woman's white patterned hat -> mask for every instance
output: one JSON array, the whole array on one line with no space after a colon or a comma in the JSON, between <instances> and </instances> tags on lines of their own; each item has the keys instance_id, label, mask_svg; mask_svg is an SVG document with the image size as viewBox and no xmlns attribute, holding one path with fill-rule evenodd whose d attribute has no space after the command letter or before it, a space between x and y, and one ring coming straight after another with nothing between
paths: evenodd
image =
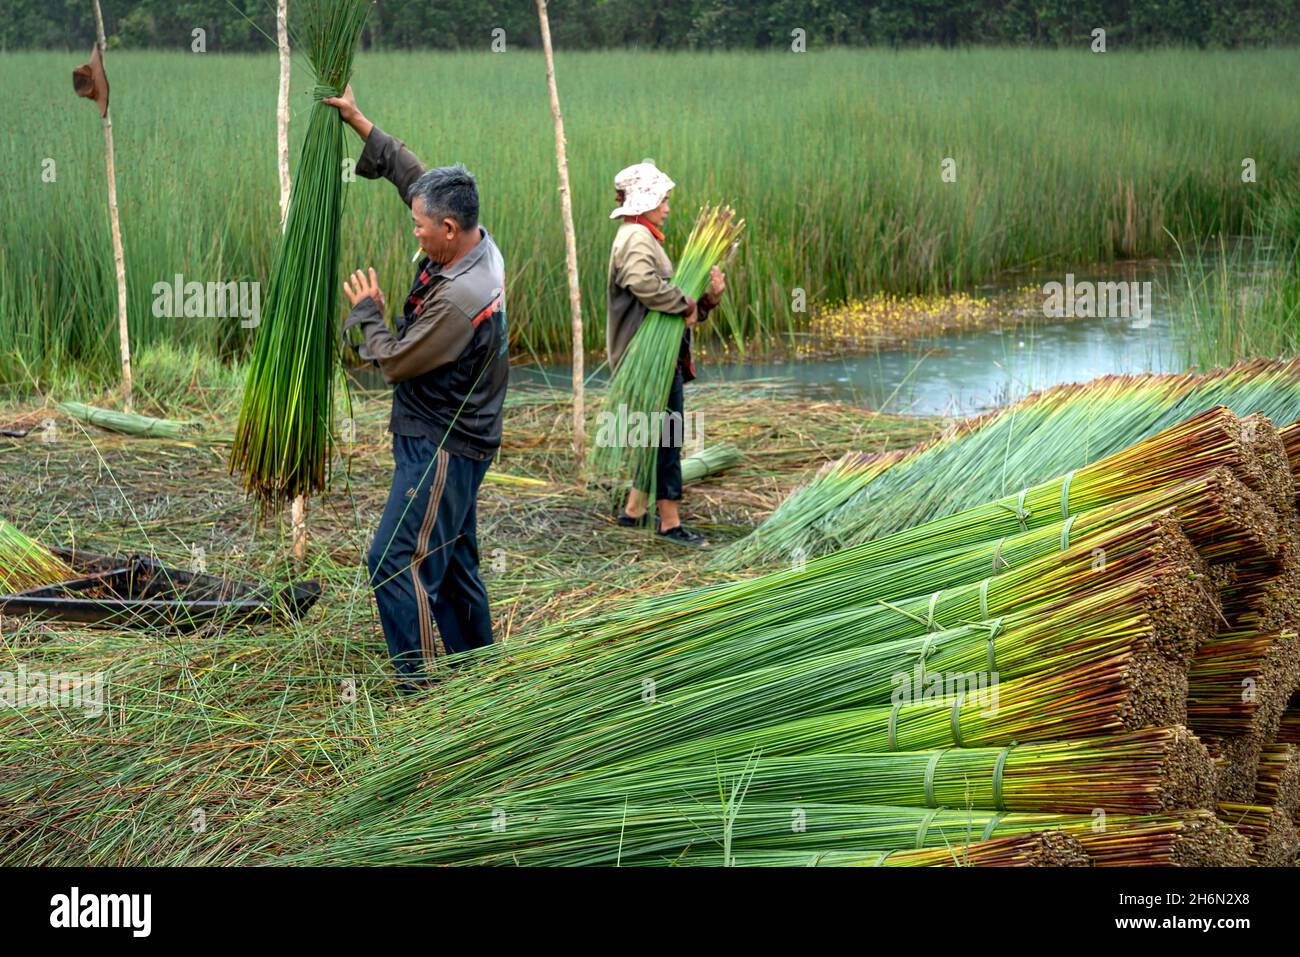
<instances>
[{"instance_id":1,"label":"woman's white patterned hat","mask_svg":"<svg viewBox=\"0 0 1300 957\"><path fill-rule=\"evenodd\" d=\"M624 203L610 214L611 219L642 214L658 207L675 186L675 182L650 162L642 162L621 170L615 177L615 188L624 192Z\"/></svg>"}]
</instances>

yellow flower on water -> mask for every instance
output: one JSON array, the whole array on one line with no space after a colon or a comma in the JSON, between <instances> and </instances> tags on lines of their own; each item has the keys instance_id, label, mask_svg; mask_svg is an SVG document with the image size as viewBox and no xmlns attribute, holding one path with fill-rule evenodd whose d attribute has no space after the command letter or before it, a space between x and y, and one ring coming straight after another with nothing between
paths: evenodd
<instances>
[{"instance_id":1,"label":"yellow flower on water","mask_svg":"<svg viewBox=\"0 0 1300 957\"><path fill-rule=\"evenodd\" d=\"M940 295L901 295L883 292L819 312L811 320L811 330L815 337L836 342L870 346L905 344L908 340L950 332L990 327L1016 319L1032 307L1038 294L1036 287L1024 286L992 297L977 297L968 292L957 292Z\"/></svg>"}]
</instances>

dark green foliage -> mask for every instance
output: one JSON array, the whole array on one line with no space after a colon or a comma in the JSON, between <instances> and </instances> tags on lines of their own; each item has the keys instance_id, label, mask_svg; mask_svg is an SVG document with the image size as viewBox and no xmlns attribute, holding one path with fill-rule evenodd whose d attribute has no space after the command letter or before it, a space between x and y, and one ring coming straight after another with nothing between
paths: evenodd
<instances>
[{"instance_id":1,"label":"dark green foliage","mask_svg":"<svg viewBox=\"0 0 1300 957\"><path fill-rule=\"evenodd\" d=\"M1232 47L1300 41L1300 21L1295 0L1249 0L1231 3L1191 0L866 0L624 0L551 0L550 17L556 46L569 49L635 46L658 48L763 48L788 45L793 28L805 29L808 43L903 45L1029 44L1056 46L1085 46L1094 28L1106 28L1108 43L1121 47L1168 45ZM363 42L366 48L488 48L494 29L505 29L508 44L534 47L540 44L534 0L384 0L376 5ZM252 0L102 0L109 40L128 47L188 48L194 27L205 29L210 50L245 51L266 49L265 34L274 37L274 3ZM74 0L9 0L10 12L0 24L0 48L84 47L92 42L94 26L90 5Z\"/></svg>"}]
</instances>

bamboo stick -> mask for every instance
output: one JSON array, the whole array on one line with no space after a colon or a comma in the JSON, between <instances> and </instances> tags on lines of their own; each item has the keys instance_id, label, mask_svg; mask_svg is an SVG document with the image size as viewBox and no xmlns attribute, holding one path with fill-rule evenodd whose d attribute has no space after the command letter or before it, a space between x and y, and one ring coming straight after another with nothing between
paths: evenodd
<instances>
[{"instance_id":1,"label":"bamboo stick","mask_svg":"<svg viewBox=\"0 0 1300 957\"><path fill-rule=\"evenodd\" d=\"M581 471L585 466L584 336L576 240L572 210L572 202L565 135L554 66L554 60L547 8L547 0L536 0L546 68L546 75L555 130L557 171L566 248L566 263L572 319L573 447L576 465Z\"/></svg>"},{"instance_id":2,"label":"bamboo stick","mask_svg":"<svg viewBox=\"0 0 1300 957\"><path fill-rule=\"evenodd\" d=\"M107 193L114 253L114 260L118 297L118 325L123 394L123 407L126 412L131 412L133 407L133 392L125 267L123 246L117 197L114 146L110 108L106 107L102 122L105 137ZM93 0L98 42L101 58L106 54L106 38L99 0Z\"/></svg>"},{"instance_id":3,"label":"bamboo stick","mask_svg":"<svg viewBox=\"0 0 1300 957\"><path fill-rule=\"evenodd\" d=\"M291 194L291 179L289 165L289 98L291 74L290 48L287 27L287 0L278 0L276 17L277 29L277 45L279 61L279 83L277 105L277 154L280 190L280 210L282 231L286 226ZM307 506L305 494L300 494L294 497L291 508L291 522L292 536L291 557L300 563L305 559L308 535L306 514Z\"/></svg>"},{"instance_id":4,"label":"bamboo stick","mask_svg":"<svg viewBox=\"0 0 1300 957\"><path fill-rule=\"evenodd\" d=\"M277 104L277 150L280 191L280 215L282 230L287 220L291 190L291 182L289 166L289 143L288 134L291 67L289 39L287 28L287 0L277 0L276 24L277 28L277 45L279 61L279 82Z\"/></svg>"}]
</instances>

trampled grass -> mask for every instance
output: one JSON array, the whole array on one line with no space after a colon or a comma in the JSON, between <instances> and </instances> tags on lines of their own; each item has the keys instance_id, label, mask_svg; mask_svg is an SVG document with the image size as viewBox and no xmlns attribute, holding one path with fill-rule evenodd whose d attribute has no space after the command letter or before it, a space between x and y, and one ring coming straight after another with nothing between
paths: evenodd
<instances>
[{"instance_id":1,"label":"trampled grass","mask_svg":"<svg viewBox=\"0 0 1300 957\"><path fill-rule=\"evenodd\" d=\"M1172 253L1172 240L1249 231L1254 213L1300 183L1300 154L1295 141L1300 51L1105 53L982 49L953 51L672 54L634 52L560 53L557 68L566 121L589 348L602 349L613 173L629 163L652 157L679 183L668 242L679 252L693 209L707 202L730 202L750 223L750 236L730 272L728 303L701 334L736 351L759 351L799 330L817 307L884 291L911 292L969 288L1007 267ZM133 337L138 347L164 342L227 356L247 353L249 334L237 318L154 316L156 282L268 282L278 229L274 112L277 76L275 56L111 51L108 58ZM7 53L0 57L0 121L13 134L0 143L0 167L9 173L0 204L0 382L47 381L76 365L108 380L115 373L115 298L104 191L103 138L93 109L75 101L66 81L76 54ZM480 180L483 219L507 256L513 348L519 357L567 352L569 317L551 124L540 54L479 52L360 54L353 82L363 110L430 163L464 162ZM388 186L360 181L345 191L343 265L375 265L393 302L411 279L409 216ZM296 58L291 157L297 157L311 102L305 62ZM808 313L791 311L795 288L806 291ZM1255 161L1257 182L1242 183L1242 162ZM956 182L942 178L944 158L955 161Z\"/></svg>"},{"instance_id":2,"label":"trampled grass","mask_svg":"<svg viewBox=\"0 0 1300 957\"><path fill-rule=\"evenodd\" d=\"M325 595L303 622L258 629L219 622L194 633L95 628L0 616L0 675L99 676L105 707L103 715L70 708L0 706L0 863L171 864L270 862L298 841L318 802L346 781L349 762L379 745L376 727L403 704L387 679L386 653L364 567L364 554L386 497L391 470L385 396L357 396L355 440L340 447L351 455L332 490L311 502L308 566L299 576L320 579ZM133 438L79 426L53 406L0 404L0 422L49 416L57 423L49 438L0 439L0 499L5 517L42 542L110 554L150 553L183 570L200 554L210 574L280 583L287 581L288 526L259 530L238 482L226 472L224 450L212 441ZM587 614L665 589L720 580L697 555L614 525L600 494L575 484L566 394L516 390L508 403L504 453L489 475L525 476L542 484L487 481L480 493L480 543L497 640L508 642L562 616ZM881 450L908 446L935 434L936 421L864 413L853 406L798 398L778 388L692 386L717 418L710 440L744 449L745 463L691 488L688 518L713 536L731 536L776 504L812 463L827 461L847 445ZM221 374L201 375L188 355L155 352L141 366L149 411L164 398L174 413L202 420L204 436L231 430L238 394ZM189 398L189 405L166 392L168 379Z\"/></svg>"}]
</instances>

